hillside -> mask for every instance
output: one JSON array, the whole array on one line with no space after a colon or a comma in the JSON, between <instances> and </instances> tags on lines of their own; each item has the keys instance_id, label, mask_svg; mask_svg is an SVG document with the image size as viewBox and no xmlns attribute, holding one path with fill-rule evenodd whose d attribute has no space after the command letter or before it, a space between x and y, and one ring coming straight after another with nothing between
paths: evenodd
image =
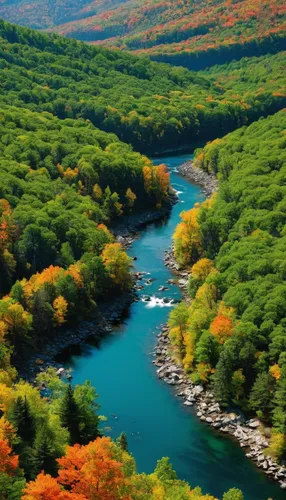
<instances>
[{"instance_id":1,"label":"hillside","mask_svg":"<svg viewBox=\"0 0 286 500\"><path fill-rule=\"evenodd\" d=\"M196 152L194 166L215 173L219 180L219 191L203 204L181 214L182 220L174 233L175 255L180 264L190 268L189 294L192 299L191 307L181 305L171 315L171 327L170 336L174 358L183 366L195 383L212 381L215 398L223 407L239 407L246 411L256 413L265 425L273 425L270 449L265 450L276 459L285 456L285 391L286 387L285 296L285 225L286 221L285 200L285 109L273 116L258 121L212 142ZM184 323L181 329L177 328L182 317Z\"/></svg>"},{"instance_id":2,"label":"hillside","mask_svg":"<svg viewBox=\"0 0 286 500\"><path fill-rule=\"evenodd\" d=\"M168 62L177 65L183 65L196 70L215 64L219 64L246 56L258 56L269 52L274 53L285 48L285 7L283 0L271 0L271 2L260 2L256 0L210 0L189 2L184 0L174 2L157 0L121 0L104 2L100 0L81 0L80 4L71 0L44 0L39 10L36 2L24 0L16 3L10 0L4 0L0 5L0 16L7 20L40 29L48 29L62 35L93 43L100 43L147 55L154 60Z\"/></svg>"},{"instance_id":3,"label":"hillside","mask_svg":"<svg viewBox=\"0 0 286 500\"><path fill-rule=\"evenodd\" d=\"M260 2L256 0L229 1L215 0L210 0L203 2L189 2L183 1L171 2L131 0L118 5L113 5L110 11L108 4L104 6L105 11L82 19L65 23L52 29L60 34L91 42L98 42L148 55L153 59L179 65L184 65L192 69L200 69L213 64L218 64L245 56L252 56L275 51L285 48L285 9L283 0L273 0L269 2ZM93 2L84 12L91 11L96 2Z\"/></svg>"},{"instance_id":4,"label":"hillside","mask_svg":"<svg viewBox=\"0 0 286 500\"><path fill-rule=\"evenodd\" d=\"M80 0L80 6L78 1L72 0L41 0L41 9L37 0L20 0L16 2L13 0L2 0L0 3L0 17L6 20L14 22L20 25L27 26L37 29L42 29L51 27L74 20L78 20L86 18L92 15L97 15L116 6L124 2L126 0L96 0L92 2L89 0Z\"/></svg>"},{"instance_id":5,"label":"hillside","mask_svg":"<svg viewBox=\"0 0 286 500\"><path fill-rule=\"evenodd\" d=\"M100 47L94 47L61 37L45 35L27 28L18 28L2 21L0 25L0 56L2 89L0 103L29 108L34 111L48 111L61 118L81 118L90 120L93 125L106 131L116 133L121 140L132 144L136 150L150 154L159 151L195 146L228 132L263 115L273 113L285 106L284 80L283 75L284 54L245 59L238 64L241 69L230 75L226 66L223 70L221 76L190 72L186 69L153 62L147 59L120 51L113 51Z\"/></svg>"}]
</instances>

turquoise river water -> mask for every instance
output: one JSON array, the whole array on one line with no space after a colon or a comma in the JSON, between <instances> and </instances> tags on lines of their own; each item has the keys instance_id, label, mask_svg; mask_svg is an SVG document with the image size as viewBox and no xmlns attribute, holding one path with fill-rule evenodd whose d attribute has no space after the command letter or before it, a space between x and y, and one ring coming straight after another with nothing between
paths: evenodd
<instances>
[{"instance_id":1,"label":"turquoise river water","mask_svg":"<svg viewBox=\"0 0 286 500\"><path fill-rule=\"evenodd\" d=\"M237 443L229 437L220 434L199 420L196 416L194 410L184 406L179 398L175 397L170 386L157 378L151 352L154 348L159 325L166 322L170 308L153 300L149 303L136 302L132 304L126 317L120 325L97 345L84 345L78 354L70 356L65 365L73 368L73 383L80 383L89 379L98 391L101 408L100 413L109 419L104 425L110 428L105 431L115 439L123 430L127 434L129 449L135 457L139 471L150 473L156 465L156 461L163 456L169 457L180 478L188 481L192 487L200 485L203 490L221 498L224 491L232 487L240 488L243 492L246 500L285 500L286 495L277 484L273 483L247 459L243 451ZM150 272L155 281L149 286L145 286L142 293L157 297L180 297L180 292L176 286L170 286L168 291L158 292L159 286L165 284L172 275L164 265L164 251L170 247L172 234L179 220L179 215L182 210L191 208L196 202L203 199L200 189L179 176L176 170L178 165L189 159L191 155L159 158L154 161L158 164L164 162L170 168L172 186L178 191L179 201L173 208L169 218L144 229L129 251L129 255L138 257L135 263L136 271Z\"/></svg>"}]
</instances>

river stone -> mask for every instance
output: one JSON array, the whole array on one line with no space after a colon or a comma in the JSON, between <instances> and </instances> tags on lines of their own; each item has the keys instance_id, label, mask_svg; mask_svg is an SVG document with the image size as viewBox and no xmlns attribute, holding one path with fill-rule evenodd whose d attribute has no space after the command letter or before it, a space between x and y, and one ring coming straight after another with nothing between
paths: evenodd
<instances>
[{"instance_id":1,"label":"river stone","mask_svg":"<svg viewBox=\"0 0 286 500\"><path fill-rule=\"evenodd\" d=\"M249 421L247 425L249 425L247 426L253 429L258 428L260 426L260 422L256 420L251 420L253 421Z\"/></svg>"},{"instance_id":2,"label":"river stone","mask_svg":"<svg viewBox=\"0 0 286 500\"><path fill-rule=\"evenodd\" d=\"M187 400L186 401L185 400L183 404L187 406L193 406L193 403L191 401Z\"/></svg>"}]
</instances>

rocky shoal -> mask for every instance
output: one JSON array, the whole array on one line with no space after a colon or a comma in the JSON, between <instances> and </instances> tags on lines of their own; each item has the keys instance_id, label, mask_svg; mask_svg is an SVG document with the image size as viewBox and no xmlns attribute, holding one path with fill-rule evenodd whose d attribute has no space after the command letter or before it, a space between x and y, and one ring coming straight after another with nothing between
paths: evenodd
<instances>
[{"instance_id":1,"label":"rocky shoal","mask_svg":"<svg viewBox=\"0 0 286 500\"><path fill-rule=\"evenodd\" d=\"M211 173L208 173L194 166L192 161L188 161L179 166L178 171L179 174L186 178L191 182L197 184L201 187L202 192L208 197L212 195L218 188L218 181L215 175Z\"/></svg>"},{"instance_id":2,"label":"rocky shoal","mask_svg":"<svg viewBox=\"0 0 286 500\"><path fill-rule=\"evenodd\" d=\"M169 353L170 344L168 334L168 325L163 325L159 334L157 344L153 353L155 357L154 363L157 368L157 373L158 377L173 387L176 395L181 398L184 405L190 407L194 407L197 416L203 422L211 426L220 432L229 434L239 441L240 446L245 449L246 456L252 460L269 476L280 483L281 488L286 489L286 467L275 462L265 451L269 446L269 439L262 434L260 421L256 418L250 419L245 419L244 416L233 411L225 411L221 409L212 392L201 385L195 385L191 382L181 366L174 363Z\"/></svg>"}]
</instances>

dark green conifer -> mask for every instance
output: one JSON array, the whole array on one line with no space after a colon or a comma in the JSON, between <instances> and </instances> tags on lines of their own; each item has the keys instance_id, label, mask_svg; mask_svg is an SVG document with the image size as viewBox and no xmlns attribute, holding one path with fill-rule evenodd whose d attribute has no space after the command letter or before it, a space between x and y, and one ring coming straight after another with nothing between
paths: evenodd
<instances>
[{"instance_id":1,"label":"dark green conifer","mask_svg":"<svg viewBox=\"0 0 286 500\"><path fill-rule=\"evenodd\" d=\"M80 416L79 409L74 397L74 391L70 383L67 388L66 392L62 399L61 403L60 414L61 422L63 427L67 428L70 434L70 444L80 443Z\"/></svg>"}]
</instances>

